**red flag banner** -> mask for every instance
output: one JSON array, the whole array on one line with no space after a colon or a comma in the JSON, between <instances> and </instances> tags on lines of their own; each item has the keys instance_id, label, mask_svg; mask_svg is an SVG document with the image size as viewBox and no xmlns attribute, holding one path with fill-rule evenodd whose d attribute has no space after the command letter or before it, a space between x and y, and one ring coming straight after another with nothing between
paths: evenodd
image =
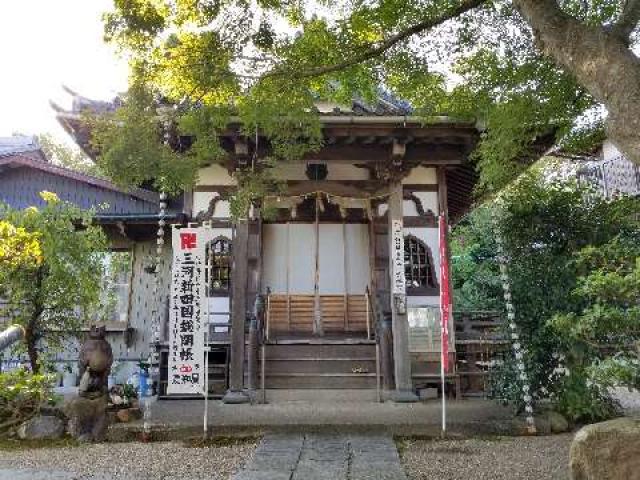
<instances>
[{"instance_id":1,"label":"red flag banner","mask_svg":"<svg viewBox=\"0 0 640 480\"><path fill-rule=\"evenodd\" d=\"M449 266L447 246L447 226L444 215L439 216L439 243L440 265L440 299L441 321L441 359L445 373L449 371L449 358L448 354L449 340L449 334L448 330L451 302L449 285Z\"/></svg>"}]
</instances>

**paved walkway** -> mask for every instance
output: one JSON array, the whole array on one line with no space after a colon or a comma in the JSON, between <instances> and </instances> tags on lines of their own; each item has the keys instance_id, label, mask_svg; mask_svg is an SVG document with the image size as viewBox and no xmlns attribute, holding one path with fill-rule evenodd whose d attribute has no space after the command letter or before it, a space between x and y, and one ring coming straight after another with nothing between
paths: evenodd
<instances>
[{"instance_id":1,"label":"paved walkway","mask_svg":"<svg viewBox=\"0 0 640 480\"><path fill-rule=\"evenodd\" d=\"M393 439L387 435L276 434L267 434L256 449L253 459L243 470L234 476L232 480L406 480Z\"/></svg>"},{"instance_id":2,"label":"paved walkway","mask_svg":"<svg viewBox=\"0 0 640 480\"><path fill-rule=\"evenodd\" d=\"M299 401L281 402L262 405L225 405L218 401L210 401L208 418L209 432L214 435L229 435L243 432L249 434L261 435L265 432L280 433L309 433L313 432L344 433L346 428L351 433L384 433L400 435L439 435L441 427L441 405L439 401L409 404L364 402L313 402ZM512 430L512 411L493 401L468 399L448 402L448 433L466 435L499 434L508 433ZM202 432L203 400L162 400L153 403L151 420L154 432L158 432L157 440L176 439L197 436ZM136 439L142 428L142 421L125 424L114 424L109 431L110 440L119 441Z\"/></svg>"}]
</instances>

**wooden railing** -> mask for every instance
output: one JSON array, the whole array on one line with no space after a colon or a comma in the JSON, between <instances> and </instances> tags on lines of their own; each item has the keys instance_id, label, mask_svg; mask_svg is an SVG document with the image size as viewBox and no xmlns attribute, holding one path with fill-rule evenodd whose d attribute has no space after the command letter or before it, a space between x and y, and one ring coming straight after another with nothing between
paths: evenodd
<instances>
[{"instance_id":1,"label":"wooden railing","mask_svg":"<svg viewBox=\"0 0 640 480\"><path fill-rule=\"evenodd\" d=\"M371 338L370 304L366 294L350 295L320 295L317 304L315 295L268 294L266 310L267 314L267 338L280 334L314 334L314 323L316 316L316 309L319 308L322 330L323 334L367 333L367 338Z\"/></svg>"}]
</instances>

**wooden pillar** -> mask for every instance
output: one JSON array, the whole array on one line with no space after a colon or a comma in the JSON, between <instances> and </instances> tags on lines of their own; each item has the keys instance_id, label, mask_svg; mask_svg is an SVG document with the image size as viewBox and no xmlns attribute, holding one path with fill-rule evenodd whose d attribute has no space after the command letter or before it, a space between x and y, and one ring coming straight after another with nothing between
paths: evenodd
<instances>
[{"instance_id":1,"label":"wooden pillar","mask_svg":"<svg viewBox=\"0 0 640 480\"><path fill-rule=\"evenodd\" d=\"M248 271L248 246L249 224L247 219L239 219L235 227L235 234L232 244L232 251L233 259L231 281L232 292L231 305L231 336L229 374L229 389L223 398L224 403L248 403L249 397L243 392L244 382L245 328L246 318L246 307Z\"/></svg>"},{"instance_id":2,"label":"wooden pillar","mask_svg":"<svg viewBox=\"0 0 640 480\"><path fill-rule=\"evenodd\" d=\"M409 351L409 338L408 321L406 307L406 290L404 278L403 204L403 194L402 185L399 181L391 186L388 207L389 233L388 237L389 245L389 268L391 284L391 300L394 366L395 390L392 395L393 400L399 402L413 402L419 400L413 391L411 375L411 361Z\"/></svg>"}]
</instances>

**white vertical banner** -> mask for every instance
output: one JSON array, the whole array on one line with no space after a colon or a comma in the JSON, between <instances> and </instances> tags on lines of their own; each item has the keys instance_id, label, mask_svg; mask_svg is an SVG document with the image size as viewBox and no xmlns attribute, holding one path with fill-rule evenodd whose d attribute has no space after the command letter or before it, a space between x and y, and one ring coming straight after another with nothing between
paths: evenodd
<instances>
[{"instance_id":1,"label":"white vertical banner","mask_svg":"<svg viewBox=\"0 0 640 480\"><path fill-rule=\"evenodd\" d=\"M392 288L392 293L395 295L406 295L406 285L405 270L404 247L403 220L392 220L392 250L390 254L392 257L392 267L393 265L392 279L393 283Z\"/></svg>"},{"instance_id":2,"label":"white vertical banner","mask_svg":"<svg viewBox=\"0 0 640 480\"><path fill-rule=\"evenodd\" d=\"M172 265L169 331L168 385L167 394L202 394L205 382L204 347L205 332L207 328L205 270L206 266L206 245L212 238L211 228L201 227L178 228L174 226L172 232L173 261Z\"/></svg>"}]
</instances>

